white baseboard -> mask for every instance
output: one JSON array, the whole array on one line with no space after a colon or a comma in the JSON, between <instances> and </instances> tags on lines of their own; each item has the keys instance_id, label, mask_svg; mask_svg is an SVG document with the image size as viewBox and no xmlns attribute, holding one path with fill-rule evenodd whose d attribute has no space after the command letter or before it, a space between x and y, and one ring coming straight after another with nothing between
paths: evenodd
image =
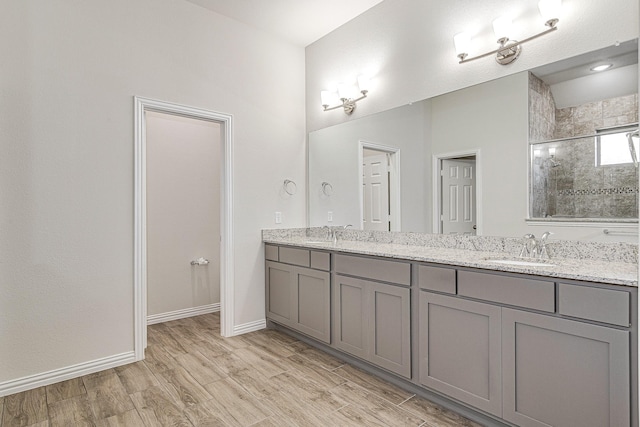
<instances>
[{"instance_id":1,"label":"white baseboard","mask_svg":"<svg viewBox=\"0 0 640 427\"><path fill-rule=\"evenodd\" d=\"M119 354L50 371L0 383L0 396L4 396L48 385L104 370L123 365L135 362L135 353L133 351Z\"/></svg>"},{"instance_id":2,"label":"white baseboard","mask_svg":"<svg viewBox=\"0 0 640 427\"><path fill-rule=\"evenodd\" d=\"M151 315L147 316L147 325L149 325L196 316L220 311L220 303L216 303L212 304L197 307L178 310L170 312Z\"/></svg>"},{"instance_id":3,"label":"white baseboard","mask_svg":"<svg viewBox=\"0 0 640 427\"><path fill-rule=\"evenodd\" d=\"M266 319L256 321L247 323L239 325L235 325L233 329L234 336L243 334L259 330L266 328Z\"/></svg>"}]
</instances>

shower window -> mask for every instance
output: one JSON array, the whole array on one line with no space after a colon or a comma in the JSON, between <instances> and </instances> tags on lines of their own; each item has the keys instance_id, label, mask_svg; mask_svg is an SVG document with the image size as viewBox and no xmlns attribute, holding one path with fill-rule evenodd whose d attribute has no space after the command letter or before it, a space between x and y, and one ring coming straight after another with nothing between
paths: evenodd
<instances>
[{"instance_id":1,"label":"shower window","mask_svg":"<svg viewBox=\"0 0 640 427\"><path fill-rule=\"evenodd\" d=\"M637 160L637 155L634 160L634 154L639 153L639 140L636 138L629 139L628 134L636 129L635 127L624 127L626 128L604 129L598 131L599 135L595 138L596 160L596 166L617 165L633 163Z\"/></svg>"}]
</instances>

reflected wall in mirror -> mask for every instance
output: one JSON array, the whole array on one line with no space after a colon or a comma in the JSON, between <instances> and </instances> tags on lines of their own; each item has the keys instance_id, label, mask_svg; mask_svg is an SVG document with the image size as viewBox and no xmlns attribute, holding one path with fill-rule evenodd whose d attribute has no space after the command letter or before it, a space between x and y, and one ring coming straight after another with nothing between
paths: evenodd
<instances>
[{"instance_id":1,"label":"reflected wall in mirror","mask_svg":"<svg viewBox=\"0 0 640 427\"><path fill-rule=\"evenodd\" d=\"M630 233L637 229L637 224L596 222L584 223L551 222L549 218L529 220L532 202L529 196L531 162L533 158L530 142L541 142L556 132L545 128L530 131L530 96L530 72L522 72L495 80L309 133L308 184L309 226L353 224L355 228L368 228L364 219L365 207L363 142L395 149L397 162L396 181L389 177L389 194L392 200L396 188L397 210L388 205L391 230L418 232L438 232L442 231L443 190L440 172L442 159L475 155L476 187L474 191L477 215L477 235L518 236L528 233L540 234L545 231L553 231L557 239L578 239L602 241L637 241L637 236ZM334 192L329 197L322 192L322 182L330 182ZM614 235L603 233L604 228L620 230L627 234ZM637 60L637 43L634 39L629 55ZM610 208L625 211L624 207L615 205L619 199L611 198ZM566 154L558 151L554 156L573 156L577 152L567 150ZM586 92L590 94L602 90L592 85ZM557 100L555 109L570 108ZM606 51L594 52L598 60ZM637 85L637 65L634 65L635 80ZM556 185L547 179L547 186ZM585 100L578 105L593 101Z\"/></svg>"},{"instance_id":2,"label":"reflected wall in mirror","mask_svg":"<svg viewBox=\"0 0 640 427\"><path fill-rule=\"evenodd\" d=\"M552 221L574 221L595 220L625 222L638 222L638 176L637 159L638 139L634 138L638 125L638 85L637 44L634 40L605 50L578 57L532 71L529 82L529 136L531 144L531 168L530 211L531 218L548 219ZM606 68L600 72L597 67Z\"/></svg>"},{"instance_id":3,"label":"reflected wall in mirror","mask_svg":"<svg viewBox=\"0 0 640 427\"><path fill-rule=\"evenodd\" d=\"M426 157L424 140L425 102L420 102L309 133L309 221L311 226L352 224L356 228L386 229L393 231L426 231L429 220L424 190ZM370 158L369 154L384 154L387 170L383 172L386 177L386 189L371 181L371 174L381 174L379 170L372 171L371 161L365 162ZM388 224L381 227L379 221L365 221L365 202L367 219L380 217L379 211L387 208ZM331 195L326 195L322 190L322 182L330 182L333 188ZM381 206L382 193L387 192L386 206Z\"/></svg>"}]
</instances>

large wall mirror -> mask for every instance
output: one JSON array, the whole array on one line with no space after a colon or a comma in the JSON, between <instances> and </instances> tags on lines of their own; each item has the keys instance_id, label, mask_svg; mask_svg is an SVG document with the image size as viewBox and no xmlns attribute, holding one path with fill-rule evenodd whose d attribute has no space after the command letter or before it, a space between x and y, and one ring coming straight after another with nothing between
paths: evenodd
<instances>
[{"instance_id":1,"label":"large wall mirror","mask_svg":"<svg viewBox=\"0 0 640 427\"><path fill-rule=\"evenodd\" d=\"M308 184L309 226L352 224L357 229L511 236L552 231L557 238L602 241L637 241L638 195L638 138L630 135L638 128L638 60L637 39L526 72L519 73L309 133ZM609 70L597 72L589 70L600 63L613 63ZM607 160L615 145L625 160Z\"/></svg>"}]
</instances>

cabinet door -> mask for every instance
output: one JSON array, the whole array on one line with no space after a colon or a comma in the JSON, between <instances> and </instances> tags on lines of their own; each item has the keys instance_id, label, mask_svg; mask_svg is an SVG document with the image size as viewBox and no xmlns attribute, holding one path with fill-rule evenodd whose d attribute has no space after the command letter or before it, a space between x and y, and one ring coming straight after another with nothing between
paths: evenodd
<instances>
[{"instance_id":1,"label":"cabinet door","mask_svg":"<svg viewBox=\"0 0 640 427\"><path fill-rule=\"evenodd\" d=\"M330 276L328 272L317 271L304 268L296 268L294 271L294 297L296 302L295 307L295 322L294 327L301 332L326 343L330 343Z\"/></svg>"},{"instance_id":2,"label":"cabinet door","mask_svg":"<svg viewBox=\"0 0 640 427\"><path fill-rule=\"evenodd\" d=\"M367 313L368 301L367 282L363 280L338 275L334 275L333 287L334 303L334 342L337 348L361 358L366 359L368 352L368 334L366 333L368 326L368 318Z\"/></svg>"},{"instance_id":3,"label":"cabinet door","mask_svg":"<svg viewBox=\"0 0 640 427\"><path fill-rule=\"evenodd\" d=\"M502 407L501 374L501 307L420 291L419 329L420 343L420 382L424 385L492 414L501 416Z\"/></svg>"},{"instance_id":4,"label":"cabinet door","mask_svg":"<svg viewBox=\"0 0 640 427\"><path fill-rule=\"evenodd\" d=\"M503 383L504 399L503 418L519 426L530 427L552 426L557 427L583 427L630 426L629 332L621 330L509 309L503 309Z\"/></svg>"},{"instance_id":5,"label":"cabinet door","mask_svg":"<svg viewBox=\"0 0 640 427\"><path fill-rule=\"evenodd\" d=\"M293 286L294 280L294 271L295 267L275 262L266 261L266 312L267 318L279 323L290 326L295 323L296 316L295 303L296 299Z\"/></svg>"},{"instance_id":6,"label":"cabinet door","mask_svg":"<svg viewBox=\"0 0 640 427\"><path fill-rule=\"evenodd\" d=\"M369 340L370 346L369 361L383 368L401 375L407 378L411 378L411 369L410 318L410 292L408 288L371 282L368 285L370 291L369 300Z\"/></svg>"}]
</instances>

